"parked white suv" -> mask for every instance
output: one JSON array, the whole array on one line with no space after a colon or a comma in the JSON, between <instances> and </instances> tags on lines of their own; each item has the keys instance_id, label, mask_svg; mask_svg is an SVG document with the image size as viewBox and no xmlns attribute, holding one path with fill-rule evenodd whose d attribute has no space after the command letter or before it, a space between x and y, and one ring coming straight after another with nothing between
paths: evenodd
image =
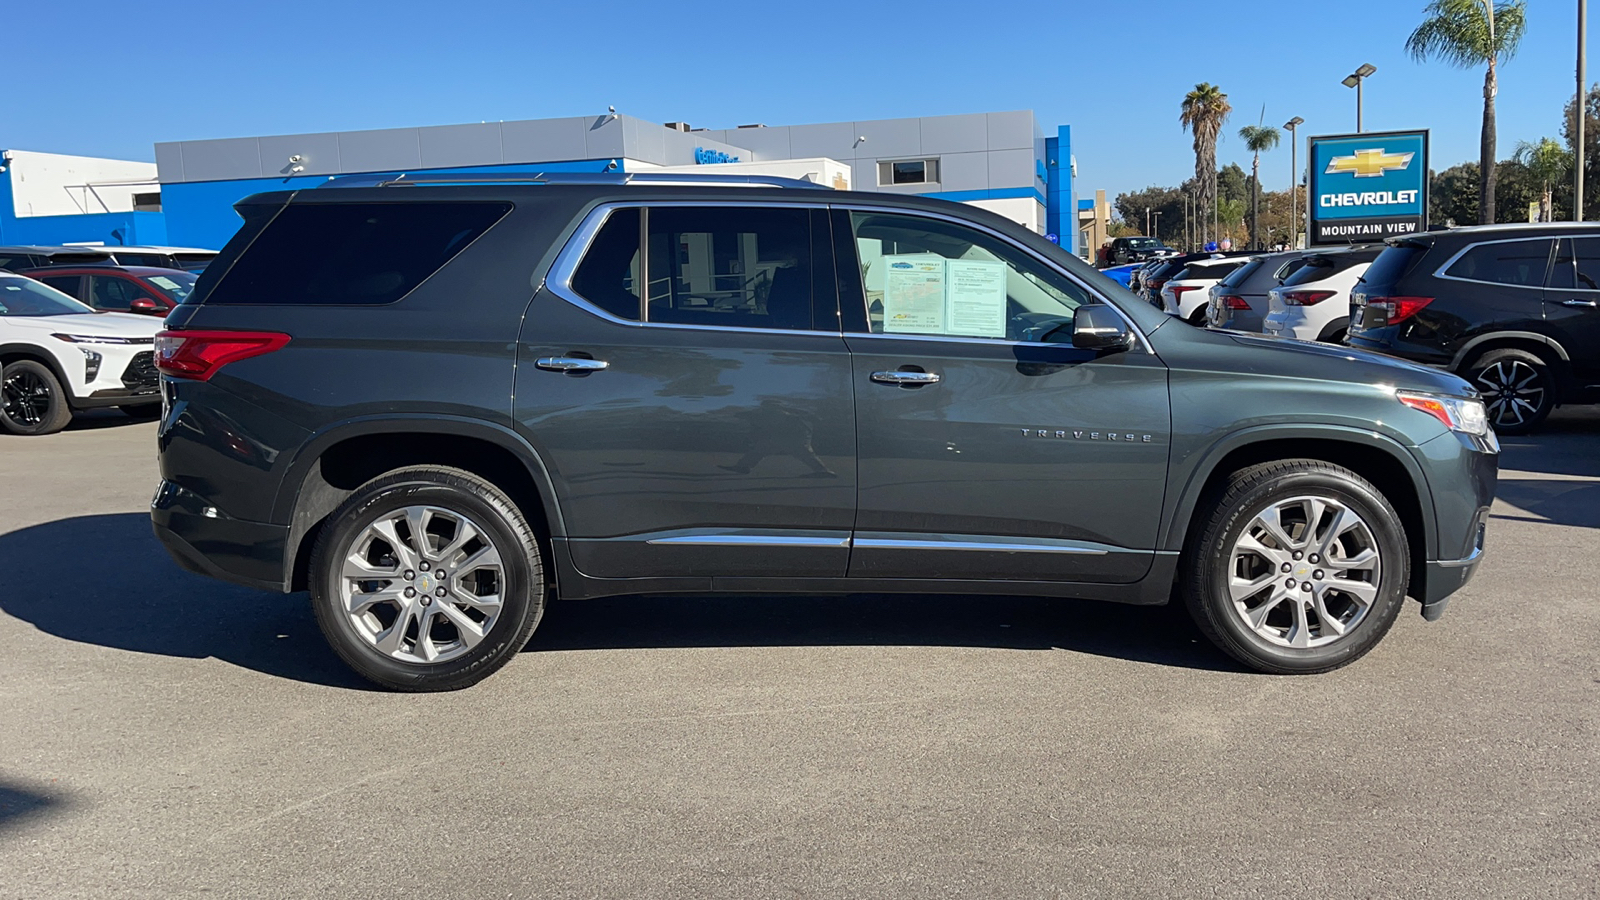
<instances>
[{"instance_id":1,"label":"parked white suv","mask_svg":"<svg viewBox=\"0 0 1600 900\"><path fill-rule=\"evenodd\" d=\"M1278 287L1267 292L1268 312L1263 321L1263 334L1342 344L1347 334L1351 290L1383 248L1379 245L1327 250L1306 256L1303 265Z\"/></svg>"},{"instance_id":2,"label":"parked white suv","mask_svg":"<svg viewBox=\"0 0 1600 900\"><path fill-rule=\"evenodd\" d=\"M0 272L0 430L14 434L34 435L49 434L64 428L77 410L115 406L136 417L156 416L160 409L159 380L153 361L153 337L164 326L161 319L141 315L99 312L65 294L27 277Z\"/></svg>"},{"instance_id":3,"label":"parked white suv","mask_svg":"<svg viewBox=\"0 0 1600 900\"><path fill-rule=\"evenodd\" d=\"M1210 288L1220 282L1226 276L1249 262L1249 257L1238 256L1223 258L1192 260L1161 287L1162 308L1166 313L1186 320L1196 325L1204 325Z\"/></svg>"}]
</instances>

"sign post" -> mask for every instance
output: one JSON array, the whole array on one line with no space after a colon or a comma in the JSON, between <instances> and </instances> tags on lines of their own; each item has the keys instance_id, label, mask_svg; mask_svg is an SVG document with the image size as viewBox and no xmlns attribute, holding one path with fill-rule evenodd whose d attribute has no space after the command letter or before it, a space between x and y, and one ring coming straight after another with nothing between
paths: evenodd
<instances>
[{"instance_id":1,"label":"sign post","mask_svg":"<svg viewBox=\"0 0 1600 900\"><path fill-rule=\"evenodd\" d=\"M1313 137L1308 139L1309 170L1308 210L1310 223L1308 245L1316 246L1377 242L1389 237L1425 231L1428 226L1428 134L1427 130Z\"/></svg>"}]
</instances>

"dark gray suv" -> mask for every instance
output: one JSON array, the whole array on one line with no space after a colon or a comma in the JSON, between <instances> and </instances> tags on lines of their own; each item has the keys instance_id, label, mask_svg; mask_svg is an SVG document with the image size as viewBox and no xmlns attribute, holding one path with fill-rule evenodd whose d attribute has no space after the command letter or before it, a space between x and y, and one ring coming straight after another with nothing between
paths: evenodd
<instances>
[{"instance_id":1,"label":"dark gray suv","mask_svg":"<svg viewBox=\"0 0 1600 900\"><path fill-rule=\"evenodd\" d=\"M271 591L307 590L331 645L362 675L396 690L443 690L471 685L515 657L550 601L645 593L888 592L1035 595L1162 605L1178 595L1213 642L1250 667L1273 673L1323 672L1357 659L1383 637L1409 594L1432 620L1478 565L1499 450L1474 391L1454 375L1353 350L1198 329L1151 309L1039 236L995 215L942 200L665 177L593 176L476 183L465 177L256 195L238 205L245 223L157 338L166 409L158 436L163 480L151 505L156 533L184 568Z\"/></svg>"}]
</instances>

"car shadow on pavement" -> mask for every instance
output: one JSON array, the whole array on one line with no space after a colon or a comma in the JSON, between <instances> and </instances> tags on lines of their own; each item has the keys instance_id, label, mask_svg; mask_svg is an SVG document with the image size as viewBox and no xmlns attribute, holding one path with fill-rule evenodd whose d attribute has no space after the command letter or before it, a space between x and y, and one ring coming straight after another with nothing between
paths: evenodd
<instances>
[{"instance_id":1,"label":"car shadow on pavement","mask_svg":"<svg viewBox=\"0 0 1600 900\"><path fill-rule=\"evenodd\" d=\"M1244 671L1206 643L1179 607L1142 607L1044 598L917 595L809 596L762 595L734 597L629 597L552 603L527 650L796 646L940 646L1035 650L1060 649L1185 668ZM59 638L135 652L196 659L212 658L277 677L343 688L368 688L327 647L303 593L285 596L217 582L180 570L154 538L146 515L128 513L64 519L0 535L0 559L29 561L15 568L9 589L0 593L0 611Z\"/></svg>"},{"instance_id":2,"label":"car shadow on pavement","mask_svg":"<svg viewBox=\"0 0 1600 900\"><path fill-rule=\"evenodd\" d=\"M211 658L283 678L338 687L364 688L368 686L336 657L322 637L303 593L285 596L222 583L181 571L154 537L148 516L139 512L67 518L0 535L0 559L8 560L8 587L0 593L0 610L45 632L69 640L135 652L196 659Z\"/></svg>"},{"instance_id":3,"label":"car shadow on pavement","mask_svg":"<svg viewBox=\"0 0 1600 900\"><path fill-rule=\"evenodd\" d=\"M68 804L60 797L40 790L36 790L0 775L0 835L10 828L63 811Z\"/></svg>"},{"instance_id":4,"label":"car shadow on pavement","mask_svg":"<svg viewBox=\"0 0 1600 900\"><path fill-rule=\"evenodd\" d=\"M1037 650L1057 649L1182 668L1224 671L1246 671L1213 648L1177 606L1143 607L1052 598L897 594L836 596L792 595L623 597L552 603L526 650L531 651L654 648L802 646L929 646Z\"/></svg>"},{"instance_id":5,"label":"car shadow on pavement","mask_svg":"<svg viewBox=\"0 0 1600 900\"><path fill-rule=\"evenodd\" d=\"M1503 437L1497 497L1527 515L1495 513L1492 518L1600 529L1600 407L1582 406L1558 409L1533 435ZM1523 474L1548 477L1518 477Z\"/></svg>"},{"instance_id":6,"label":"car shadow on pavement","mask_svg":"<svg viewBox=\"0 0 1600 900\"><path fill-rule=\"evenodd\" d=\"M130 416L117 409L100 409L76 413L65 430L70 431L81 431L98 430L130 426L151 422L151 418L138 418Z\"/></svg>"}]
</instances>

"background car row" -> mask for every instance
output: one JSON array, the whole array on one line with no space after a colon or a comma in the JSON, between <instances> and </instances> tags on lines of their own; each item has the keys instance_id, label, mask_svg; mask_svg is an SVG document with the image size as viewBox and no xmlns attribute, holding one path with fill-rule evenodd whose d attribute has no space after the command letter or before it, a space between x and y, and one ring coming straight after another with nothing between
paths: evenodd
<instances>
[{"instance_id":1,"label":"background car row","mask_svg":"<svg viewBox=\"0 0 1600 900\"><path fill-rule=\"evenodd\" d=\"M1243 259L1217 254L1193 254L1148 261L1129 272L1129 287L1153 305L1191 324L1354 346L1449 370L1470 382L1484 396L1494 428L1504 434L1527 434L1558 405L1600 402L1600 223L1558 223L1464 227L1392 238L1383 244L1256 254Z\"/></svg>"}]
</instances>

